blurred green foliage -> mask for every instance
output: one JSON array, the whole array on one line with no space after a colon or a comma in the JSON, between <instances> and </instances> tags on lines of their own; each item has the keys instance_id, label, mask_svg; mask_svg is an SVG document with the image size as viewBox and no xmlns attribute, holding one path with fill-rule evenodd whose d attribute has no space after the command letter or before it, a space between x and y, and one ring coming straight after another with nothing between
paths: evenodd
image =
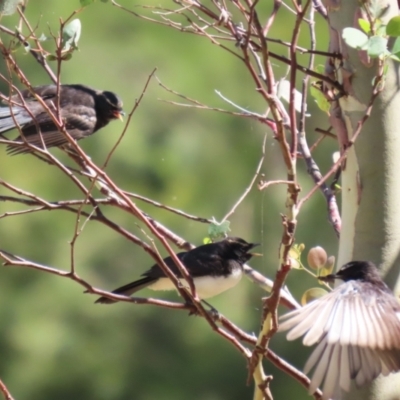
<instances>
[{"instance_id":1,"label":"blurred green foliage","mask_svg":"<svg viewBox=\"0 0 400 400\"><path fill-rule=\"evenodd\" d=\"M1 267L0 275L0 376L17 400L103 400L188 400L239 400L252 398L253 387L246 386L247 367L244 359L231 345L215 334L201 318L190 317L184 312L127 304L108 306L93 305L95 297L83 293L83 288L69 280L25 268ZM267 127L253 121L214 112L172 105L159 99L183 102L165 91L153 80L107 170L114 181L124 189L202 217L222 219L250 183L260 158L263 138L267 134L266 160L262 169L266 179L285 179L285 171L278 146ZM140 94L147 78L154 68L163 84L185 95L215 107L233 109L215 94L216 90L243 107L262 114L266 107L244 67L236 58L204 39L139 19L107 3L96 1L78 15L83 25L78 50L62 68L62 83L81 83L118 93L129 113ZM76 245L76 267L79 275L101 288L111 289L134 279L153 263L143 251L114 232L92 221L85 228ZM50 266L67 269L70 264L70 242L74 231L75 217L64 211L51 211L0 219L0 248ZM264 256L250 261L252 266L272 278L277 267L278 247L282 231L280 213L284 211L285 187L273 186L261 193L255 187L231 219L231 234L262 243L259 250ZM0 177L14 185L36 193L49 200L77 198L80 193L58 171L28 155L10 157L0 147ZM210 301L221 312L248 332L259 332L262 290L244 279L236 288ZM337 241L328 221L324 199L318 192L300 212L296 241L309 247L321 244L330 254L335 254ZM66 19L79 5L79 1L56 1L36 0L28 3L26 15L38 35L58 31L59 18ZM138 202L145 211L189 241L200 245L207 234L207 226ZM115 122L79 144L101 166L124 126ZM265 362L266 373L273 373L272 390L276 399L308 399L305 389ZM275 351L301 369L308 351L297 342L286 342L281 333L271 343ZM15 56L33 85L51 83L45 73L29 54L20 49ZM269 36L290 41L294 18L283 8ZM310 100L307 131L311 143L318 138L314 127L329 127L326 118ZM305 289L316 284L305 273L294 270L289 278L288 286L298 298ZM333 140L324 140L313 155L325 172L336 146ZM107 209L106 213L145 240L136 220L117 210ZM327 30L323 21L317 18L318 49L327 49ZM314 185L306 174L304 163L298 160L303 195ZM19 23L16 16L2 18L2 24L12 29ZM22 208L3 201L0 205L0 214ZM261 17L267 18L274 2L266 2ZM277 77L286 74L286 67L275 62ZM304 25L301 45L308 47L308 31ZM133 1L120 1L128 8L134 8ZM177 299L176 294L162 294L163 298ZM162 4L172 9L173 4L163 0ZM288 50L273 46L280 54ZM11 194L0 186L0 194ZM304 65L308 58L298 57ZM0 91L8 90L1 82Z\"/></svg>"}]
</instances>

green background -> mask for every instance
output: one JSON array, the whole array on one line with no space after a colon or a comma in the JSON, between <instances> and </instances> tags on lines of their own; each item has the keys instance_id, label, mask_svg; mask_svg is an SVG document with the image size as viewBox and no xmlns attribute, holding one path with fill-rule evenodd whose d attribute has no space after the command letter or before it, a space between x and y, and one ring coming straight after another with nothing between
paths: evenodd
<instances>
[{"instance_id":1,"label":"green background","mask_svg":"<svg viewBox=\"0 0 400 400\"><path fill-rule=\"evenodd\" d=\"M250 399L254 388L246 385L247 367L244 359L232 345L213 332L204 320L183 312L129 304L108 306L94 305L95 296L83 294L83 288L70 280L24 268L0 267L0 377L16 399L149 400L157 399L194 400ZM153 78L144 99L135 113L125 136L107 168L107 173L122 188L199 216L220 219L227 213L251 181L260 158L263 139L267 133L266 156L262 171L266 179L286 179L285 170L279 147L267 126L256 121L215 112L172 105L160 100L184 101L165 92ZM206 39L139 19L107 3L95 2L78 15L83 25L78 51L62 67L62 83L82 83L100 89L115 91L123 99L126 113L131 110L152 70L157 67L156 76L169 88L213 107L234 109L215 94L216 89L241 107L263 114L267 108L244 66L238 59ZM143 250L101 224L89 222L76 243L75 261L78 274L97 287L111 289L133 280L153 263ZM64 211L50 211L4 218L0 219L0 248L45 265L68 270L70 263L70 246L75 224L74 216ZM264 254L249 263L272 279L278 265L278 248L282 231L280 213L285 211L285 186L272 186L264 192L253 189L231 219L231 234L262 244L258 250ZM80 198L80 193L60 172L28 155L9 157L3 145L0 149L0 179L51 200ZM248 332L259 332L263 291L244 278L237 287L210 301L218 310ZM318 192L301 210L295 241L310 247L321 244L331 255L336 253L337 239L328 221L324 198ZM66 19L79 5L78 1L59 1L31 0L25 13L38 35L58 32L59 18ZM207 226L139 202L140 207L186 240L199 245L207 234ZM100 132L79 143L97 164L101 166L125 125L114 121ZM305 399L310 397L301 386L265 362L266 373L275 375L270 387L276 399ZM283 334L277 334L272 343L274 351L301 369L310 350L298 343L286 342ZM51 83L46 74L30 55L21 49L14 55L32 85ZM294 21L293 16L283 8L269 36L290 42ZM146 241L136 218L117 209L106 208L106 215ZM307 133L311 143L317 139L315 127L328 128L327 118L310 100ZM297 298L316 282L300 271L292 271L287 284ZM313 154L324 172L329 168L336 143L328 138ZM317 46L322 50L327 49L326 24L317 16ZM301 195L305 195L313 185L300 158L299 163ZM266 21L274 2L268 1L258 5L261 20ZM8 202L0 202L0 214L22 208ZM14 30L19 18L3 17L1 24ZM274 61L276 77L283 77L288 68ZM152 14L125 0L121 4L139 13ZM163 1L145 4L173 9L175 3ZM303 25L301 44L308 47L308 28ZM160 293L158 297L178 300L176 293ZM274 45L273 50L287 56L287 48ZM52 153L70 163L57 148ZM0 195L12 194L0 186ZM299 56L299 61L305 65L308 58ZM3 60L0 71L7 74ZM2 81L0 91L8 88ZM155 295L148 290L142 295ZM54 48L49 41L45 47Z\"/></svg>"}]
</instances>

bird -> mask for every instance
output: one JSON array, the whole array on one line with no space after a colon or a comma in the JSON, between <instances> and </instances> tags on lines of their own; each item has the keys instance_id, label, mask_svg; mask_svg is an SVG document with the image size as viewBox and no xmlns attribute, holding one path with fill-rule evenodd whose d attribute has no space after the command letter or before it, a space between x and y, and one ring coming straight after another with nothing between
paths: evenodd
<instances>
[{"instance_id":1,"label":"bird","mask_svg":"<svg viewBox=\"0 0 400 400\"><path fill-rule=\"evenodd\" d=\"M341 390L349 392L352 380L358 388L372 381L381 374L386 375L400 370L400 304L389 288L383 281L376 266L371 261L351 261L341 267L337 273L328 275L318 279L329 282L339 279L345 282L327 294L309 303L303 307L290 312L282 316L279 331L288 331L287 340L294 340L304 335L303 344L307 346L318 344L306 362L304 371L307 375L314 368L308 393L313 394L323 381L323 399L339 399Z\"/></svg>"},{"instance_id":2,"label":"bird","mask_svg":"<svg viewBox=\"0 0 400 400\"><path fill-rule=\"evenodd\" d=\"M192 277L197 293L200 299L206 299L217 295L233 287L240 281L243 271L243 266L254 254L248 252L259 244L249 243L240 238L234 237L228 237L220 241L199 246L189 251L177 253L177 256ZM176 288L172 281L168 278L157 263L141 275L144 277L140 279L111 291L115 294L128 296L146 287L153 290L172 290ZM188 288L188 285L171 257L167 257L163 260L173 273L179 278L182 285ZM100 297L95 303L108 304L113 303L116 301L105 297Z\"/></svg>"},{"instance_id":3,"label":"bird","mask_svg":"<svg viewBox=\"0 0 400 400\"><path fill-rule=\"evenodd\" d=\"M11 96L7 106L0 107L0 135L15 128L20 128L20 135L14 140L21 143L25 142L43 149L43 141L46 148L61 146L68 143L66 136L58 130L50 115L43 107L41 103L37 100L36 95L41 97L44 102L52 111L56 112L57 100L57 85L45 85L36 87L31 91L27 89L20 92L23 99L18 94ZM121 119L124 114L120 98L113 92L96 90L82 84L66 84L60 86L59 96L60 112L67 131L73 139L79 140L92 134L105 126L112 120ZM11 144L6 147L9 154L16 154L33 152L31 148L18 146Z\"/></svg>"}]
</instances>

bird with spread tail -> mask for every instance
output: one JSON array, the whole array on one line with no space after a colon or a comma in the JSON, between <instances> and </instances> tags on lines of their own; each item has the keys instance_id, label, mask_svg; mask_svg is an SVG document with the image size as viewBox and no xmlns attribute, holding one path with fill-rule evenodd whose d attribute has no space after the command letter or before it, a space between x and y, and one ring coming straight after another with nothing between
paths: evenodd
<instances>
[{"instance_id":1,"label":"bird with spread tail","mask_svg":"<svg viewBox=\"0 0 400 400\"><path fill-rule=\"evenodd\" d=\"M338 273L318 278L325 281L343 280L343 283L324 296L313 301L301 308L290 312L282 316L279 331L288 331L287 340L294 340L304 335L303 344L307 346L318 344L307 361L304 370L306 374L314 369L309 389L310 395L323 383L323 399L341 399L340 390L350 391L352 380L358 388L381 375L386 375L400 370L400 305L397 299L381 278L378 270L372 262L364 261L352 261L342 266Z\"/></svg>"},{"instance_id":2,"label":"bird with spread tail","mask_svg":"<svg viewBox=\"0 0 400 400\"><path fill-rule=\"evenodd\" d=\"M20 135L14 140L21 143L28 143L43 149L43 142L46 148L60 146L68 143L66 136L58 130L50 114L46 111L41 103L37 98L38 95L51 111L55 113L57 105L57 85L45 85L33 88L33 91L25 90L21 91L21 96L18 94L11 96L7 106L0 107L0 135L15 128L20 128ZM60 85L59 97L60 113L67 131L73 139L78 140L91 135L108 124L111 120L121 119L124 114L122 107L122 102L116 94L108 91L99 91L80 84ZM9 154L29 153L33 150L26 146L11 144L6 148Z\"/></svg>"},{"instance_id":3,"label":"bird with spread tail","mask_svg":"<svg viewBox=\"0 0 400 400\"><path fill-rule=\"evenodd\" d=\"M241 279L243 272L243 265L255 254L248 252L259 244L247 243L244 239L233 237L229 237L224 240L199 246L189 251L177 253L177 256L192 277L199 298L204 299L215 296L235 286ZM128 296L146 287L153 290L171 290L176 289L174 284L165 274L158 264L154 264L149 270L142 274L143 278L118 288L111 293ZM179 278L182 285L188 287L188 285L171 257L168 257L163 260L173 273ZM106 304L114 303L116 301L105 297L101 297L95 302Z\"/></svg>"}]
</instances>

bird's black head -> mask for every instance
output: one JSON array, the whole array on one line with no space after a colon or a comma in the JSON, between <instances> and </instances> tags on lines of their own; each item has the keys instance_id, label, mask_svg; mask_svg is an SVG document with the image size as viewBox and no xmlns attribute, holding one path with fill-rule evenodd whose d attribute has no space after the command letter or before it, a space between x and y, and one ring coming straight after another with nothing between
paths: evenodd
<instances>
[{"instance_id":1,"label":"bird's black head","mask_svg":"<svg viewBox=\"0 0 400 400\"><path fill-rule=\"evenodd\" d=\"M96 106L100 114L107 122L114 119L122 119L125 114L122 108L123 104L122 101L115 93L107 91L103 91L98 98L98 102L97 102Z\"/></svg>"},{"instance_id":2,"label":"bird's black head","mask_svg":"<svg viewBox=\"0 0 400 400\"><path fill-rule=\"evenodd\" d=\"M236 237L228 237L219 243L223 244L226 252L229 253L230 258L237 259L244 263L250 259L253 255L252 253L248 253L248 251L255 247L259 245L258 243L248 243L243 239Z\"/></svg>"},{"instance_id":3,"label":"bird's black head","mask_svg":"<svg viewBox=\"0 0 400 400\"><path fill-rule=\"evenodd\" d=\"M340 279L345 282L353 280L364 281L374 283L381 283L382 281L377 268L372 262L368 261L352 261L343 265L336 274L332 274L325 277L322 279L329 281L336 279Z\"/></svg>"}]
</instances>

